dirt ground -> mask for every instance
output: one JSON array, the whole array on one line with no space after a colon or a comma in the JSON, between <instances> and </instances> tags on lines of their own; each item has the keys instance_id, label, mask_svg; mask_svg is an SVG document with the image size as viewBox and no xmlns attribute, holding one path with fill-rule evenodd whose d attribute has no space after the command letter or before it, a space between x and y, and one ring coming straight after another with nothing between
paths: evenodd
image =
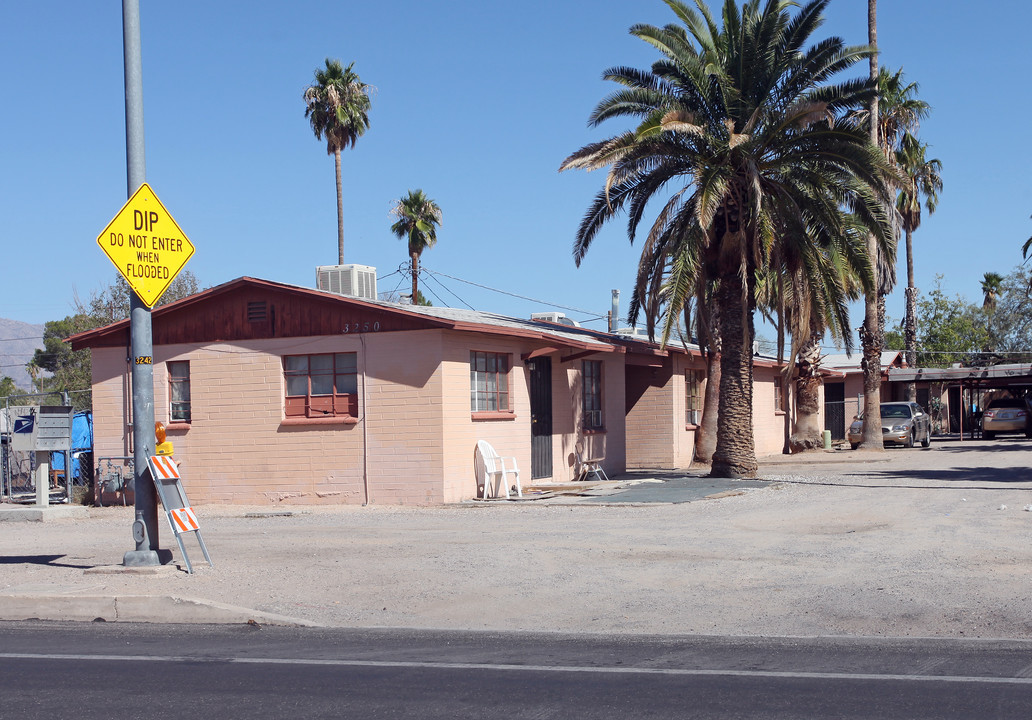
<instances>
[{"instance_id":1,"label":"dirt ground","mask_svg":"<svg viewBox=\"0 0 1032 720\"><path fill-rule=\"evenodd\" d=\"M435 508L377 507L195 507L215 568L207 567L193 537L184 540L197 573L169 572L155 576L97 575L84 570L119 563L131 544L132 508L92 509L90 519L34 523L0 523L0 594L35 590L75 594L146 594L208 599L336 626L441 628L674 634L918 636L1032 638L1032 440L1005 438L994 441L934 441L930 449L889 449L882 453L842 451L760 461L765 487L698 501L632 504L581 498L468 504ZM180 553L172 535L163 527L162 545Z\"/></svg>"}]
</instances>

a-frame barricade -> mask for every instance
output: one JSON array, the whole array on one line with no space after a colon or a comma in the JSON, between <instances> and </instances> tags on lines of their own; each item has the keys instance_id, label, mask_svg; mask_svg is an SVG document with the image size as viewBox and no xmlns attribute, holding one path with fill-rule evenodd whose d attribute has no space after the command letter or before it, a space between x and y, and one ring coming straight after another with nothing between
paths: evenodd
<instances>
[{"instance_id":1,"label":"a-frame barricade","mask_svg":"<svg viewBox=\"0 0 1032 720\"><path fill-rule=\"evenodd\" d=\"M185 493L177 464L170 455L149 456L148 466L170 527L175 535L189 573L193 573L192 566L182 539L183 534L190 532L195 534L203 555L209 566L213 566L199 529L199 524Z\"/></svg>"}]
</instances>

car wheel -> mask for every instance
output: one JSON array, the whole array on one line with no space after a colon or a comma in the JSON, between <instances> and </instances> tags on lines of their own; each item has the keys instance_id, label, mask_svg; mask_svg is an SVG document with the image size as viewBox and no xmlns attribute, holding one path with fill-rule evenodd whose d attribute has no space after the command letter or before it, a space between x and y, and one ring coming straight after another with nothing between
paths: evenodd
<instances>
[{"instance_id":1,"label":"car wheel","mask_svg":"<svg viewBox=\"0 0 1032 720\"><path fill-rule=\"evenodd\" d=\"M984 431L984 438L988 440L990 440L994 439L996 435L994 431Z\"/></svg>"},{"instance_id":2,"label":"car wheel","mask_svg":"<svg viewBox=\"0 0 1032 720\"><path fill-rule=\"evenodd\" d=\"M931 432L930 427L926 430L925 438L922 441L922 447L927 448L930 446L931 438Z\"/></svg>"},{"instance_id":3,"label":"car wheel","mask_svg":"<svg viewBox=\"0 0 1032 720\"><path fill-rule=\"evenodd\" d=\"M913 448L915 444L916 429L911 431L906 440L905 445L908 448Z\"/></svg>"}]
</instances>

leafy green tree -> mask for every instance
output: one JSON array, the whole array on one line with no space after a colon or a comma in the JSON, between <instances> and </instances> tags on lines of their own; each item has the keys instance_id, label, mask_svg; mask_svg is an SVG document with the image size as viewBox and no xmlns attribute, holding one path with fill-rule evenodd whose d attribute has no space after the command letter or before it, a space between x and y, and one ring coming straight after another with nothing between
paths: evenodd
<instances>
[{"instance_id":1,"label":"leafy green tree","mask_svg":"<svg viewBox=\"0 0 1032 720\"><path fill-rule=\"evenodd\" d=\"M119 274L110 285L92 294L85 302L76 298L76 312L60 320L46 322L44 326L44 349L37 349L28 366L31 374L36 378L34 390L40 392L73 392L73 402L77 410L88 409L91 405L90 391L92 382L91 356L89 350L72 351L71 346L63 341L69 336L128 318L130 313L130 287ZM159 300L157 306L164 305L196 293L199 288L197 279L191 271L182 270Z\"/></svg>"},{"instance_id":2,"label":"leafy green tree","mask_svg":"<svg viewBox=\"0 0 1032 720\"><path fill-rule=\"evenodd\" d=\"M900 168L904 181L897 197L896 207L899 212L905 234L907 274L905 329L906 361L912 367L916 367L916 301L917 291L915 283L913 255L913 234L921 223L922 196L929 215L935 211L938 201L938 193L942 190L941 163L938 159L926 159L927 145L921 143L909 132L905 132L895 153L896 164ZM908 400L916 402L916 383L908 383Z\"/></svg>"},{"instance_id":3,"label":"leafy green tree","mask_svg":"<svg viewBox=\"0 0 1032 720\"><path fill-rule=\"evenodd\" d=\"M437 240L437 228L442 222L442 212L437 203L426 196L421 189L409 191L407 196L397 201L391 213L396 219L390 230L400 239L407 239L409 256L411 260L412 292L413 303L417 303L420 296L418 289L418 272L419 260L423 251L434 246Z\"/></svg>"},{"instance_id":4,"label":"leafy green tree","mask_svg":"<svg viewBox=\"0 0 1032 720\"><path fill-rule=\"evenodd\" d=\"M617 66L604 75L625 87L601 102L589 119L593 126L613 118L638 118L637 129L582 148L565 160L560 169L609 167L608 179L582 220L573 249L578 265L602 225L628 205L630 240L652 199L662 203L642 253L662 251L672 260L667 280L669 306L678 309L699 285L699 276L718 280L715 297L720 309L721 372L717 436L711 474L730 477L753 476L757 468L752 428L752 346L758 275L777 274L789 255L812 256L814 244L834 248L869 268L863 249L847 231L844 207L891 253L891 229L887 220L889 166L862 129L835 121L860 108L875 91L876 83L858 79L834 84L828 79L872 54L868 47L847 47L840 38L829 38L807 47L829 0L810 0L791 13L787 3L748 1L740 9L733 0L724 0L720 27L702 0L693 9L678 0L666 0L682 25L634 25L630 33L653 45L662 54L649 71ZM677 313L667 313L663 339L667 339Z\"/></svg>"},{"instance_id":5,"label":"leafy green tree","mask_svg":"<svg viewBox=\"0 0 1032 720\"><path fill-rule=\"evenodd\" d=\"M942 275L936 277L935 287L926 295L922 295L918 302L918 347L917 360L920 367L948 367L955 363L974 365L984 364L980 358L982 349L989 341L983 308L969 302L958 294L950 298L942 287Z\"/></svg>"},{"instance_id":6,"label":"leafy green tree","mask_svg":"<svg viewBox=\"0 0 1032 720\"><path fill-rule=\"evenodd\" d=\"M990 278L990 285L983 290L983 311L989 311L984 300L989 300L991 295L992 314L991 323L987 323L987 330L990 336L989 344L999 355L995 360L1002 362L1032 362L1032 300L1029 290L1032 274L1026 268L1018 266L997 285L994 278Z\"/></svg>"},{"instance_id":7,"label":"leafy green tree","mask_svg":"<svg viewBox=\"0 0 1032 720\"><path fill-rule=\"evenodd\" d=\"M129 285L121 275L116 275L111 284L92 294L84 301L76 298L76 313L90 315L97 323L96 327L130 317L131 291ZM199 292L200 288L197 278L191 271L184 269L179 273L156 303L156 307L168 304Z\"/></svg>"},{"instance_id":8,"label":"leafy green tree","mask_svg":"<svg viewBox=\"0 0 1032 720\"><path fill-rule=\"evenodd\" d=\"M14 395L20 395L27 394L29 391L17 387L14 380L8 376L3 376L0 380L0 398L7 397Z\"/></svg>"},{"instance_id":9,"label":"leafy green tree","mask_svg":"<svg viewBox=\"0 0 1032 720\"><path fill-rule=\"evenodd\" d=\"M341 151L349 146L353 147L369 127L368 112L371 105L371 87L363 82L353 70L354 62L343 68L340 61L326 58L325 69L316 69L315 82L306 89L303 96L306 106L305 114L317 139L326 139L328 154L334 155L337 202L338 234L338 263L344 264L343 199L341 168Z\"/></svg>"}]
</instances>

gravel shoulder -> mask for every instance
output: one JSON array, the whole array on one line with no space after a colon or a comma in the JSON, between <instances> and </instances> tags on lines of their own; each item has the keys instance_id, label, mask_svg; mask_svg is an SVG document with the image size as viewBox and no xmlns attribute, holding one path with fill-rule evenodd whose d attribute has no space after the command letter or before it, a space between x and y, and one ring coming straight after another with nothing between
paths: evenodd
<instances>
[{"instance_id":1,"label":"gravel shoulder","mask_svg":"<svg viewBox=\"0 0 1032 720\"><path fill-rule=\"evenodd\" d=\"M0 595L33 592L77 595L158 595L205 599L333 626L678 634L910 636L1032 638L1032 511L1032 442L1014 438L994 441L934 442L930 449L889 449L883 453L841 452L760 461L765 487L723 497L683 503L610 504L572 500L477 504L432 508L376 507L196 507L215 567L207 567L192 536L184 539L197 573L171 572L145 576L85 572L98 566L117 565L131 544L132 508L92 508L89 519L0 524ZM163 526L162 545L180 553L172 535Z\"/></svg>"}]
</instances>

